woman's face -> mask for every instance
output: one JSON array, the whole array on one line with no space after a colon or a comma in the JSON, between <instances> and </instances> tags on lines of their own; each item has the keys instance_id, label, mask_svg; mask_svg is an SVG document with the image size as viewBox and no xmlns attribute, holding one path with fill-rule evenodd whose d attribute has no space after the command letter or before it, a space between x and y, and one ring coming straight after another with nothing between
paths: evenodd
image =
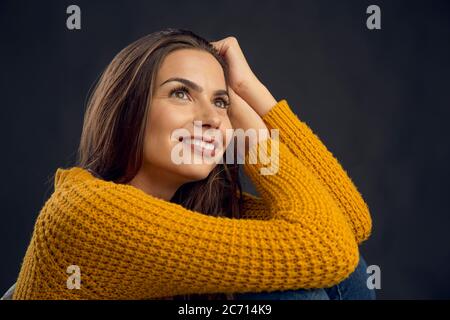
<instances>
[{"instance_id":1,"label":"woman's face","mask_svg":"<svg viewBox=\"0 0 450 320\"><path fill-rule=\"evenodd\" d=\"M171 177L178 180L182 183L206 178L217 164L217 159L221 159L224 151L231 139L230 135L225 132L232 128L228 116L229 100L223 69L217 60L208 52L195 49L179 49L167 55L162 64L156 78L153 96L149 110L144 141L144 156L143 165L144 169L159 170L159 176Z\"/></svg>"}]
</instances>

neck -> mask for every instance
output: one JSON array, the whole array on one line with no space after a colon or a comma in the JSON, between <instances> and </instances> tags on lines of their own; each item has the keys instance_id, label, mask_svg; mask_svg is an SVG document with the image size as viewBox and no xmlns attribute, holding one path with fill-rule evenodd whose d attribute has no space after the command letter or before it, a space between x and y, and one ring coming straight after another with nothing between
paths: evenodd
<instances>
[{"instance_id":1,"label":"neck","mask_svg":"<svg viewBox=\"0 0 450 320\"><path fill-rule=\"evenodd\" d=\"M140 189L146 193L155 197L168 201L172 198L176 191L183 183L183 181L170 176L161 169L146 167L141 167L141 168L136 175L128 184Z\"/></svg>"}]
</instances>

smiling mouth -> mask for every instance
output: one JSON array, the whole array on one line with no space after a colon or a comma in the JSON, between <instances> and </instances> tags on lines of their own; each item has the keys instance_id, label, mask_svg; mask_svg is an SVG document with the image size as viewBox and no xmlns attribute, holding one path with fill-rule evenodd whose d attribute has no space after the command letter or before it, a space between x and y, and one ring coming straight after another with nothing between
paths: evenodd
<instances>
[{"instance_id":1,"label":"smiling mouth","mask_svg":"<svg viewBox=\"0 0 450 320\"><path fill-rule=\"evenodd\" d=\"M190 146L192 151L199 153L199 154L214 157L218 144L214 139L212 139L204 137L180 137L179 141L185 144Z\"/></svg>"}]
</instances>

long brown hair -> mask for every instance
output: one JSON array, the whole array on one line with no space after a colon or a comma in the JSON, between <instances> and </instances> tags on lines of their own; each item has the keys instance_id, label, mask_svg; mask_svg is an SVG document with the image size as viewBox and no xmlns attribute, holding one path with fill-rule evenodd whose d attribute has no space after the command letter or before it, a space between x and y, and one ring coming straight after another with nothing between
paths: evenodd
<instances>
[{"instance_id":1,"label":"long brown hair","mask_svg":"<svg viewBox=\"0 0 450 320\"><path fill-rule=\"evenodd\" d=\"M117 54L101 75L88 99L79 149L77 165L88 170L100 178L118 183L127 183L136 175L142 163L144 134L149 106L152 98L156 76L164 58L171 52L185 48L193 48L206 51L213 55L222 66L227 86L228 86L228 65L208 41L188 30L170 28L147 35L130 44ZM242 207L242 190L239 178L239 168L237 164L227 165L225 160L222 165L217 165L205 179L184 184L176 192L171 201L190 209L209 215L239 218ZM218 293L205 295L196 294L172 297L176 299L227 299L233 296Z\"/></svg>"}]
</instances>

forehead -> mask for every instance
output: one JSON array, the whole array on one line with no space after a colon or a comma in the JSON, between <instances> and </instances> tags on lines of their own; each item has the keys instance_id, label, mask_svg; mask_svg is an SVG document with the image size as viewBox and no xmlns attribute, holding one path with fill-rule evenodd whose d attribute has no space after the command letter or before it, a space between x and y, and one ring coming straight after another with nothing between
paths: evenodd
<instances>
[{"instance_id":1,"label":"forehead","mask_svg":"<svg viewBox=\"0 0 450 320\"><path fill-rule=\"evenodd\" d=\"M170 77L180 77L188 79L204 86L208 84L216 86L225 86L225 80L223 68L213 55L203 50L195 49L179 49L168 54L163 61L157 75L157 83L161 83Z\"/></svg>"}]
</instances>

